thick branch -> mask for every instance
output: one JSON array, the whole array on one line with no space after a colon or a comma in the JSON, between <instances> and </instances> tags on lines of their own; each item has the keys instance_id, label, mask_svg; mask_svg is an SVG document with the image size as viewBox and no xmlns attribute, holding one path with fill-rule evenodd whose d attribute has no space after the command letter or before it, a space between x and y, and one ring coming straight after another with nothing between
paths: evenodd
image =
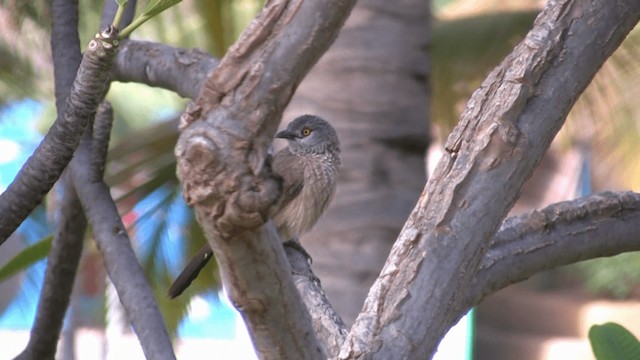
<instances>
[{"instance_id":1,"label":"thick branch","mask_svg":"<svg viewBox=\"0 0 640 360\"><path fill-rule=\"evenodd\" d=\"M10 235L39 203L57 180L70 160L88 123L93 118L104 91L111 64L117 48L117 31L111 27L98 33L90 43L84 54L80 67L65 106L63 115L58 117L42 141L4 193L0 194L0 245Z\"/></svg>"},{"instance_id":2,"label":"thick branch","mask_svg":"<svg viewBox=\"0 0 640 360\"><path fill-rule=\"evenodd\" d=\"M113 80L123 82L136 82L171 90L184 97L195 99L198 94L207 75L218 65L218 61L206 53L198 49L188 50L151 42L128 40L123 42L115 60L112 77Z\"/></svg>"},{"instance_id":3,"label":"thick branch","mask_svg":"<svg viewBox=\"0 0 640 360\"><path fill-rule=\"evenodd\" d=\"M640 194L631 192L606 192L574 200L551 205L543 209L507 219L493 239L489 250L485 255L462 304L465 309L477 305L487 296L509 285L523 280L537 273L564 265L599 257L611 256L630 251L640 251L638 236L640 232ZM293 272L295 283L312 317L315 329L329 357L333 357L344 341L346 328L339 317L334 313L306 259L300 252L285 247Z\"/></svg>"},{"instance_id":4,"label":"thick branch","mask_svg":"<svg viewBox=\"0 0 640 360\"><path fill-rule=\"evenodd\" d=\"M507 219L495 237L479 268L466 296L469 307L478 303L485 297L511 284L525 279L539 272L564 265L598 257L611 256L630 251L640 251L640 242L637 237L640 232L640 194L629 192L615 193L607 192L575 200L555 204L538 211Z\"/></svg>"},{"instance_id":5,"label":"thick branch","mask_svg":"<svg viewBox=\"0 0 640 360\"><path fill-rule=\"evenodd\" d=\"M522 43L492 72L469 102L460 122L447 141L445 154L399 237L379 277L371 289L362 312L358 317L340 354L341 358L387 359L392 358L417 358L432 354L444 332L461 317L466 292L502 220L516 199L523 183L530 175L562 124L570 108L599 68L637 22L640 15L640 2L633 0L616 1L600 0L577 1L568 0L549 2ZM415 318L419 313L421 326L416 326Z\"/></svg>"},{"instance_id":6,"label":"thick branch","mask_svg":"<svg viewBox=\"0 0 640 360\"><path fill-rule=\"evenodd\" d=\"M223 280L232 301L241 312L248 326L258 355L265 359L311 359L324 357L314 333L309 316L293 283L287 261L278 238L263 226L280 194L280 185L265 165L265 159L283 110L301 79L333 41L353 6L355 1L282 1L268 1L264 8L207 79L195 103L191 104L181 118L182 134L176 148L178 160L178 175L182 182L184 195L188 203L193 206L217 258Z\"/></svg>"}]
</instances>

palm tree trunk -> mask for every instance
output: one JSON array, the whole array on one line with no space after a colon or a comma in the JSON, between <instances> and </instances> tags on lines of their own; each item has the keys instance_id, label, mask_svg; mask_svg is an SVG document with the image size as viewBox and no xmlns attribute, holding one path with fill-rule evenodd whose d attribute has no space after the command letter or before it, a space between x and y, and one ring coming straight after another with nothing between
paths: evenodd
<instances>
[{"instance_id":1,"label":"palm tree trunk","mask_svg":"<svg viewBox=\"0 0 640 360\"><path fill-rule=\"evenodd\" d=\"M302 113L313 113L326 118L337 128L341 141L343 162L336 195L330 208L311 233L301 239L314 260L313 266L333 304L347 324L351 324L360 310L369 288L379 273L392 245L424 186L425 176L424 154L429 142L428 118L429 114L429 98L427 46L430 38L430 11L428 2L415 0L398 2L359 1L336 41L300 85L283 118L289 120Z\"/></svg>"}]
</instances>

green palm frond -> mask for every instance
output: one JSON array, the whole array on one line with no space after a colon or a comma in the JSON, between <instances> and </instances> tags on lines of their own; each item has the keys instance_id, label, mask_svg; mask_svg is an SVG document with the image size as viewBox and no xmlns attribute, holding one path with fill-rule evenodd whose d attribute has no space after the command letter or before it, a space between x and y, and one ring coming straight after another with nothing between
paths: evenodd
<instances>
[{"instance_id":1,"label":"green palm frond","mask_svg":"<svg viewBox=\"0 0 640 360\"><path fill-rule=\"evenodd\" d=\"M41 240L25 248L3 266L0 269L0 282L5 281L31 265L45 258L50 251L53 238L53 236L49 235Z\"/></svg>"}]
</instances>

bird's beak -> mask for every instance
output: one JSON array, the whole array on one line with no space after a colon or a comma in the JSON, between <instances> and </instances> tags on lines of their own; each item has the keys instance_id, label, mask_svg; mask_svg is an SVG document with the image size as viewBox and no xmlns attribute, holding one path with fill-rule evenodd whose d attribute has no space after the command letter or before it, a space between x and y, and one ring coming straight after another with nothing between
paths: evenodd
<instances>
[{"instance_id":1,"label":"bird's beak","mask_svg":"<svg viewBox=\"0 0 640 360\"><path fill-rule=\"evenodd\" d=\"M292 140L296 138L296 136L295 132L293 132L287 129L284 130L276 134L275 138L280 138L290 140Z\"/></svg>"}]
</instances>

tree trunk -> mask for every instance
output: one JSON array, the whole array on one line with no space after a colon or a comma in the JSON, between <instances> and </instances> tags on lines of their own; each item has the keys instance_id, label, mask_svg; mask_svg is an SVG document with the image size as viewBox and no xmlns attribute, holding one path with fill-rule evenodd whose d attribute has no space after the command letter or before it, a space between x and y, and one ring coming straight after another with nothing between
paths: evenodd
<instances>
[{"instance_id":1,"label":"tree trunk","mask_svg":"<svg viewBox=\"0 0 640 360\"><path fill-rule=\"evenodd\" d=\"M378 275L403 224L417 200L424 185L425 175L424 154L429 138L428 123L429 99L427 46L429 41L430 8L427 1L415 1L391 2L368 0L358 2L336 41L300 85L283 118L287 121L300 114L311 113L324 117L336 127L341 141L343 162L336 195L329 209L313 230L301 240L314 259L313 267L334 306L347 324L351 324L361 309L369 288Z\"/></svg>"}]
</instances>

